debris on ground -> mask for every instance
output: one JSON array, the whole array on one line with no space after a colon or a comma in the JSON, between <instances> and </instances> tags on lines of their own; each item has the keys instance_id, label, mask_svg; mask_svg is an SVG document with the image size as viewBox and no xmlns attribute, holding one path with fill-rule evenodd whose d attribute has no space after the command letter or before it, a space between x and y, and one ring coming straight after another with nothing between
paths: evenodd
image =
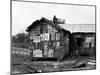
<instances>
[{"instance_id":1,"label":"debris on ground","mask_svg":"<svg viewBox=\"0 0 100 75\"><path fill-rule=\"evenodd\" d=\"M35 73L48 72L63 71L79 70L80 70L84 69L82 70L95 69L96 67L96 61L93 59L69 59L71 60L66 60L61 62L55 61L24 61L24 63L20 62L15 61L17 62L14 63L13 61L12 66L12 74L19 74L22 73L20 74L25 73L23 74L28 73Z\"/></svg>"}]
</instances>

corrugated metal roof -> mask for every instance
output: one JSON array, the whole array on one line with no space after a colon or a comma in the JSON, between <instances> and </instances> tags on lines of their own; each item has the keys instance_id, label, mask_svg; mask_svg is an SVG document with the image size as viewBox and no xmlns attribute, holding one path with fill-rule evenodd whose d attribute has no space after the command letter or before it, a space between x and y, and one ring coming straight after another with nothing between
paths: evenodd
<instances>
[{"instance_id":1,"label":"corrugated metal roof","mask_svg":"<svg viewBox=\"0 0 100 75\"><path fill-rule=\"evenodd\" d=\"M95 24L59 24L59 27L60 25L63 29L68 30L71 32L95 32Z\"/></svg>"}]
</instances>

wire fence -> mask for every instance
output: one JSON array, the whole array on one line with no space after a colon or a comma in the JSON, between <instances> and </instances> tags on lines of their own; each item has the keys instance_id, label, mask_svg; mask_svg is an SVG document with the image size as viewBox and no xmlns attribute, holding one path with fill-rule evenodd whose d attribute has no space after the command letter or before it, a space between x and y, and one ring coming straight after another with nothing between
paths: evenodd
<instances>
[{"instance_id":1,"label":"wire fence","mask_svg":"<svg viewBox=\"0 0 100 75\"><path fill-rule=\"evenodd\" d=\"M25 56L30 56L31 51L28 49L24 48L12 47L11 53L14 54Z\"/></svg>"}]
</instances>

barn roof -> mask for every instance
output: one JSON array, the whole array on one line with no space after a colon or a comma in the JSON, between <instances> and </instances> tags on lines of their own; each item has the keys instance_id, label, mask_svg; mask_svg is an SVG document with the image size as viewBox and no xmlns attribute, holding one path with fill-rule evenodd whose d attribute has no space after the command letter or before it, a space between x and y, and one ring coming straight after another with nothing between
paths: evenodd
<instances>
[{"instance_id":1,"label":"barn roof","mask_svg":"<svg viewBox=\"0 0 100 75\"><path fill-rule=\"evenodd\" d=\"M76 32L83 32L88 33L92 32L95 33L95 24L59 24L59 26L60 26L66 30L68 30L73 33Z\"/></svg>"}]
</instances>

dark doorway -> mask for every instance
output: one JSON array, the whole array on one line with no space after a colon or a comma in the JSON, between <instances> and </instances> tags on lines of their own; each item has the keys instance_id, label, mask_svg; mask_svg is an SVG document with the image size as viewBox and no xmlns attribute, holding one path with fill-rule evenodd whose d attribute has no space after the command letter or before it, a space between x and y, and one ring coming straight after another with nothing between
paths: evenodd
<instances>
[{"instance_id":1,"label":"dark doorway","mask_svg":"<svg viewBox=\"0 0 100 75\"><path fill-rule=\"evenodd\" d=\"M76 38L77 42L77 46L80 47L82 46L83 39L81 38Z\"/></svg>"}]
</instances>

